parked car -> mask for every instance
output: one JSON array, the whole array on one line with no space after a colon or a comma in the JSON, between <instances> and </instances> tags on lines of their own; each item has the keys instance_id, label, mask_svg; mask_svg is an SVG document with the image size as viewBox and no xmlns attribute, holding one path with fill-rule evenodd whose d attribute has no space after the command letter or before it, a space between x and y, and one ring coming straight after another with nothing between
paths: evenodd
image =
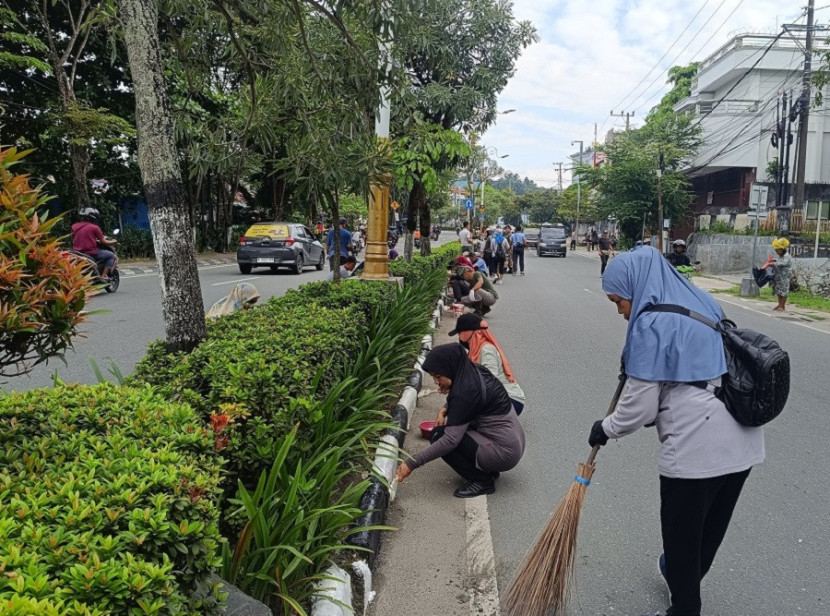
<instances>
[{"instance_id":1,"label":"parked car","mask_svg":"<svg viewBox=\"0 0 830 616\"><path fill-rule=\"evenodd\" d=\"M317 240L312 230L301 224L285 222L260 222L252 225L240 239L237 251L237 263L242 274L250 274L253 267L268 267L274 272L280 267L288 267L293 274L300 274L306 266L314 265L319 271L325 268L326 252L322 243Z\"/></svg>"},{"instance_id":2,"label":"parked car","mask_svg":"<svg viewBox=\"0 0 830 616\"><path fill-rule=\"evenodd\" d=\"M565 229L560 226L555 227L543 227L540 231L537 247L537 256L541 257L550 254L563 257L567 256L566 236Z\"/></svg>"},{"instance_id":3,"label":"parked car","mask_svg":"<svg viewBox=\"0 0 830 616\"><path fill-rule=\"evenodd\" d=\"M522 230L526 238L526 248L536 248L538 244L539 237L540 231L538 228L529 228Z\"/></svg>"}]
</instances>

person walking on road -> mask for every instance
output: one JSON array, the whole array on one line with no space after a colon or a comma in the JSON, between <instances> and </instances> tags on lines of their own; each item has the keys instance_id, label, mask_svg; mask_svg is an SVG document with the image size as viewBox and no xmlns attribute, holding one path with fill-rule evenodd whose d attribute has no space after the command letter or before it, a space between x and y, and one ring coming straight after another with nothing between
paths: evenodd
<instances>
[{"instance_id":1,"label":"person walking on road","mask_svg":"<svg viewBox=\"0 0 830 616\"><path fill-rule=\"evenodd\" d=\"M469 229L469 222L465 221L462 228L459 232L459 239L461 243L461 248L462 252L472 251L472 235Z\"/></svg>"},{"instance_id":2,"label":"person walking on road","mask_svg":"<svg viewBox=\"0 0 830 616\"><path fill-rule=\"evenodd\" d=\"M500 381L507 391L517 415L522 413L526 400L524 392L517 382L506 357L502 349L491 332L488 323L479 316L474 314L465 314L458 317L455 328L449 332L450 337L458 334L460 343L468 352L468 356L472 361L485 367Z\"/></svg>"},{"instance_id":3,"label":"person walking on road","mask_svg":"<svg viewBox=\"0 0 830 616\"><path fill-rule=\"evenodd\" d=\"M434 348L423 362L423 370L431 375L440 392L448 394L446 404L439 410L428 448L404 460L397 469L396 480L403 482L412 471L440 457L457 473L467 481L453 492L455 497L468 498L495 493L495 480L501 472L512 470L519 462L525 450L525 435L507 392L497 378L487 369L472 362L459 344L444 344Z\"/></svg>"},{"instance_id":4,"label":"person walking on road","mask_svg":"<svg viewBox=\"0 0 830 616\"><path fill-rule=\"evenodd\" d=\"M525 248L527 240L521 226L517 226L516 231L513 235L513 244L512 248L513 256L513 275L519 274L523 276L525 275L525 262L524 258Z\"/></svg>"},{"instance_id":5,"label":"person walking on road","mask_svg":"<svg viewBox=\"0 0 830 616\"><path fill-rule=\"evenodd\" d=\"M789 242L788 238L778 238L771 243L778 257L771 257L765 266L772 264L774 269L773 288L778 300L778 305L772 310L777 311L786 311L786 304L790 289L792 270L792 256L788 254Z\"/></svg>"},{"instance_id":6,"label":"person walking on road","mask_svg":"<svg viewBox=\"0 0 830 616\"><path fill-rule=\"evenodd\" d=\"M505 270L505 265L509 248L507 241L503 235L497 231L492 237L493 257L493 266L491 270L495 277L494 284L502 284Z\"/></svg>"},{"instance_id":7,"label":"person walking on road","mask_svg":"<svg viewBox=\"0 0 830 616\"><path fill-rule=\"evenodd\" d=\"M710 295L685 280L655 248L644 247L620 255L610 263L603 279L603 290L629 324L622 356L627 382L615 411L605 419L593 423L588 442L593 447L630 434L642 427L656 424L660 448L657 462L660 478L660 510L663 550L657 565L669 587L671 604L664 616L701 616L701 581L708 572L726 532L741 491L752 467L765 459L763 428L739 425L714 393L727 369L721 334L708 326L680 314L647 311L650 306L661 303L682 305L718 323L723 317L722 309Z\"/></svg>"},{"instance_id":8,"label":"person walking on road","mask_svg":"<svg viewBox=\"0 0 830 616\"><path fill-rule=\"evenodd\" d=\"M352 248L352 234L346 228L347 222L347 218L340 218L339 223L339 233L340 241L339 252L341 265L347 259ZM330 271L334 271L334 237L335 229L331 228L327 234L326 243Z\"/></svg>"},{"instance_id":9,"label":"person walking on road","mask_svg":"<svg viewBox=\"0 0 830 616\"><path fill-rule=\"evenodd\" d=\"M607 231L603 231L601 236L598 241L598 245L601 263L601 270L600 275L603 276L607 266L610 255L611 256L613 249Z\"/></svg>"}]
</instances>

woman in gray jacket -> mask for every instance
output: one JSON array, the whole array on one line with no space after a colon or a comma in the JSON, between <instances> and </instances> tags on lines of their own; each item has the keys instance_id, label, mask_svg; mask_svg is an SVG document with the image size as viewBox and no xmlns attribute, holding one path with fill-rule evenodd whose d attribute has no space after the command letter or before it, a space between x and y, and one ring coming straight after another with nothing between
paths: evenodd
<instances>
[{"instance_id":1,"label":"woman in gray jacket","mask_svg":"<svg viewBox=\"0 0 830 616\"><path fill-rule=\"evenodd\" d=\"M737 422L713 393L726 369L723 345L719 332L684 315L646 310L655 304L678 304L697 312L716 322L723 318L720 307L709 294L693 286L653 248L647 247L620 255L607 267L602 288L629 324L622 358L628 381L615 411L604 420L595 422L588 441L592 446L605 444L609 438L625 437L642 427L656 424L660 447L658 459L661 499L661 522L664 553L657 563L669 587L672 602L665 616L699 616L701 612L700 586L724 537L735 506L751 468L764 460L764 429L745 427Z\"/></svg>"}]
</instances>

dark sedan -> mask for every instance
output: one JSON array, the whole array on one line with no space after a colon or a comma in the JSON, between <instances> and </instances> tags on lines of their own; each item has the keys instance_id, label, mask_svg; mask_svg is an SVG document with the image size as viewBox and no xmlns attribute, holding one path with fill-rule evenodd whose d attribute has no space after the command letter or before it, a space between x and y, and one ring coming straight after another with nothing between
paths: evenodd
<instances>
[{"instance_id":1,"label":"dark sedan","mask_svg":"<svg viewBox=\"0 0 830 616\"><path fill-rule=\"evenodd\" d=\"M253 267L267 267L274 271L281 267L287 267L293 274L300 274L306 266L315 266L317 270L324 270L326 256L324 247L316 238L313 232L302 224L282 222L260 222L250 227L240 239L237 254L237 263L242 274L250 274Z\"/></svg>"}]
</instances>

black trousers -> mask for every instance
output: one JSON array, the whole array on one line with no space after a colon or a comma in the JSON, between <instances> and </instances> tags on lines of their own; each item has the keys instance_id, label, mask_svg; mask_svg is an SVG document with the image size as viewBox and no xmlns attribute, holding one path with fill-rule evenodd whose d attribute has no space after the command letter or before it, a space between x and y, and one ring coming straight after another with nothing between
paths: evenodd
<instances>
[{"instance_id":1,"label":"black trousers","mask_svg":"<svg viewBox=\"0 0 830 616\"><path fill-rule=\"evenodd\" d=\"M513 251L513 273L516 273L518 271L524 272L524 248L518 248L514 246Z\"/></svg>"},{"instance_id":2,"label":"black trousers","mask_svg":"<svg viewBox=\"0 0 830 616\"><path fill-rule=\"evenodd\" d=\"M607 254L600 254L601 264L601 275L603 275L607 265L609 259L609 255Z\"/></svg>"},{"instance_id":3,"label":"black trousers","mask_svg":"<svg viewBox=\"0 0 830 616\"><path fill-rule=\"evenodd\" d=\"M456 279L452 281L453 296L459 303L462 298L468 296L470 291L470 285L467 281L460 279Z\"/></svg>"},{"instance_id":4,"label":"black trousers","mask_svg":"<svg viewBox=\"0 0 830 616\"><path fill-rule=\"evenodd\" d=\"M707 479L677 479L660 476L662 534L666 565L667 580L671 595L671 605L666 616L700 616L701 611L700 582L708 572L726 532L736 504L750 469L740 472Z\"/></svg>"},{"instance_id":5,"label":"black trousers","mask_svg":"<svg viewBox=\"0 0 830 616\"><path fill-rule=\"evenodd\" d=\"M478 446L475 440L467 434L465 434L456 448L452 451L442 458L452 469L467 481L488 481L492 479L492 474L488 471L484 471L476 467L476 457ZM444 436L444 426L439 426L433 429L430 441L433 442Z\"/></svg>"}]
</instances>

